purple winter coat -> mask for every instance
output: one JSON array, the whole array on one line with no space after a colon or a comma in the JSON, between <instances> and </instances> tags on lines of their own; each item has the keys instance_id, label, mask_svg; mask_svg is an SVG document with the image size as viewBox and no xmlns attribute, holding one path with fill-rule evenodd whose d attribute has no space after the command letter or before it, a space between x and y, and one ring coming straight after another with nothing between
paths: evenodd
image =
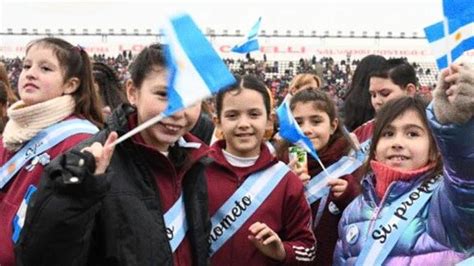
<instances>
[{"instance_id":1,"label":"purple winter coat","mask_svg":"<svg viewBox=\"0 0 474 266\"><path fill-rule=\"evenodd\" d=\"M411 222L403 233L383 264L388 265L452 265L468 257L474 250L474 127L474 118L462 125L450 124L440 125L434 115L431 103L427 110L427 115L438 145L442 154L444 166L443 173L443 178L440 185L426 204ZM370 221L377 207L384 208L412 188L421 177L415 178L409 182L395 182L390 185L385 200L381 203L376 195L372 175L364 177L363 184L363 194L356 198L345 210L339 224L339 238L334 255L334 265L354 265L367 240ZM350 227L354 237L354 231L358 232L355 237L347 238ZM381 215L394 215L383 210L382 208Z\"/></svg>"}]
</instances>

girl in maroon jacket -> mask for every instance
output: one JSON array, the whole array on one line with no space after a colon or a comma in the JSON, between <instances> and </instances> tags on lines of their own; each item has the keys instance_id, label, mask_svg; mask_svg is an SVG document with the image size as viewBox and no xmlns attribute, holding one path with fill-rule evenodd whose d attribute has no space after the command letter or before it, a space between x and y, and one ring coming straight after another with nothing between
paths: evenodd
<instances>
[{"instance_id":1,"label":"girl in maroon jacket","mask_svg":"<svg viewBox=\"0 0 474 266\"><path fill-rule=\"evenodd\" d=\"M326 168L337 162L349 152L349 144L342 132L334 103L327 94L319 90L309 88L297 92L291 99L290 104L290 108L296 121L306 136L310 139L322 162ZM338 179L329 180L330 194L326 200L322 200L310 201L313 218L313 231L318 241L316 257L313 265L332 265L332 256L338 236L337 228L342 212L345 208L360 192L360 187L358 181L351 175L346 175ZM294 171L307 186L310 179L319 178L318 176L323 170L317 161L309 157L307 167L297 167L297 163L293 160L290 165ZM279 143L278 152L278 156L284 161L288 162L288 144L284 143ZM323 172L320 177L325 177Z\"/></svg>"},{"instance_id":2,"label":"girl in maroon jacket","mask_svg":"<svg viewBox=\"0 0 474 266\"><path fill-rule=\"evenodd\" d=\"M102 118L92 79L91 65L87 54L82 48L74 46L63 40L55 38L44 38L32 42L27 47L22 71L20 75L18 89L21 101L15 103L8 110L9 120L5 127L0 145L0 265L15 265L13 247L22 228L29 196L34 192L46 165L57 156L68 150L81 141L88 138L98 130L91 122L98 126L102 125Z\"/></svg>"},{"instance_id":3,"label":"girl in maroon jacket","mask_svg":"<svg viewBox=\"0 0 474 266\"><path fill-rule=\"evenodd\" d=\"M212 146L210 156L215 160L206 170L209 193L209 212L211 216L212 227L209 241L211 245L211 261L213 265L267 265L273 263L291 265L310 263L314 260L315 240L310 228L311 222L311 213L303 192L303 185L296 175L285 165L272 156L263 140L266 125L270 123L270 100L265 85L252 76L236 77L237 82L228 90L217 95L216 100L217 126L223 133L224 139L217 142Z\"/></svg>"}]
</instances>

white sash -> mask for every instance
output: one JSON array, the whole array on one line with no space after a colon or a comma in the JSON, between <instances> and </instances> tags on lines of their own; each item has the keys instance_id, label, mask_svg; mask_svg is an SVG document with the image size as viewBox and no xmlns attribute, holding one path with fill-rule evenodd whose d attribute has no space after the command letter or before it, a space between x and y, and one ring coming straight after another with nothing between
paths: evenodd
<instances>
[{"instance_id":1,"label":"white sash","mask_svg":"<svg viewBox=\"0 0 474 266\"><path fill-rule=\"evenodd\" d=\"M185 237L188 227L186 219L185 207L182 192L179 198L173 205L165 214L164 217L166 228L166 233L173 253Z\"/></svg>"},{"instance_id":2,"label":"white sash","mask_svg":"<svg viewBox=\"0 0 474 266\"><path fill-rule=\"evenodd\" d=\"M410 191L402 196L396 201L391 204L386 214L394 214L392 215L386 215L376 222L373 230L369 231L367 240L362 250L357 259L356 265L381 265L385 260L392 250L405 230L414 218L427 203L431 197L433 192L437 189L442 179L442 175L438 175L422 181Z\"/></svg>"},{"instance_id":3,"label":"white sash","mask_svg":"<svg viewBox=\"0 0 474 266\"><path fill-rule=\"evenodd\" d=\"M98 130L97 127L87 120L79 119L69 119L55 124L41 131L24 146L18 151L15 154L7 163L0 168L0 189L4 187L26 163L32 159L32 163L37 163L46 160L45 164L49 163L49 156L45 159L41 157L42 153L53 147L70 136L81 133L95 134Z\"/></svg>"},{"instance_id":4,"label":"white sash","mask_svg":"<svg viewBox=\"0 0 474 266\"><path fill-rule=\"evenodd\" d=\"M255 212L271 193L283 178L290 170L287 165L282 162L278 163L266 169L250 175L240 187L234 193L217 211L211 218L212 227L209 241L211 245L211 256L231 238L240 228Z\"/></svg>"}]
</instances>

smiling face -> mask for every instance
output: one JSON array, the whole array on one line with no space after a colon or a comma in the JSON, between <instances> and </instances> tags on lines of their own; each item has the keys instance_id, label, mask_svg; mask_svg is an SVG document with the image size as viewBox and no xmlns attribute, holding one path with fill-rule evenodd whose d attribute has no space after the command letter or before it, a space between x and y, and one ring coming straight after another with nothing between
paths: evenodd
<instances>
[{"instance_id":1,"label":"smiling face","mask_svg":"<svg viewBox=\"0 0 474 266\"><path fill-rule=\"evenodd\" d=\"M408 95L411 91L411 87L406 89L405 89L394 83L393 83L391 79L386 78L374 77L370 77L370 83L369 92L371 95L371 102L376 112L388 101L402 96Z\"/></svg>"},{"instance_id":2,"label":"smiling face","mask_svg":"<svg viewBox=\"0 0 474 266\"><path fill-rule=\"evenodd\" d=\"M139 88L135 88L131 81L127 82L127 95L130 103L136 106L139 125L163 112L166 108L168 103L167 90L167 71L163 68L156 68L147 74ZM157 148L158 150L166 152L170 146L176 142L179 138L189 131L196 121L199 115L201 106L200 103L175 113L171 116L165 118L158 123L142 131L141 134L146 143Z\"/></svg>"},{"instance_id":3,"label":"smiling face","mask_svg":"<svg viewBox=\"0 0 474 266\"><path fill-rule=\"evenodd\" d=\"M406 171L415 170L425 166L430 162L430 132L420 117L418 113L413 110L407 110L395 119L383 129L375 149L375 159L393 168Z\"/></svg>"},{"instance_id":4,"label":"smiling face","mask_svg":"<svg viewBox=\"0 0 474 266\"><path fill-rule=\"evenodd\" d=\"M224 135L226 142L226 151L236 156L243 157L253 157L260 154L260 148L267 125L271 122L268 116L262 95L257 91L243 88L237 91L230 91L224 94L222 105L222 110L220 113L217 125Z\"/></svg>"},{"instance_id":5,"label":"smiling face","mask_svg":"<svg viewBox=\"0 0 474 266\"><path fill-rule=\"evenodd\" d=\"M26 105L31 105L47 101L65 94L69 94L73 92L77 89L78 82L77 78L73 78L67 81L64 81L64 71L52 49L39 44L35 44L29 48L23 63L23 68L19 77L18 88L20 97Z\"/></svg>"},{"instance_id":6,"label":"smiling face","mask_svg":"<svg viewBox=\"0 0 474 266\"><path fill-rule=\"evenodd\" d=\"M297 102L294 106L292 113L295 119L302 130L306 136L310 139L313 144L314 148L319 151L325 147L329 141L330 137L335 131L337 127L338 123L337 118L331 121L327 113L316 108L314 102Z\"/></svg>"}]
</instances>

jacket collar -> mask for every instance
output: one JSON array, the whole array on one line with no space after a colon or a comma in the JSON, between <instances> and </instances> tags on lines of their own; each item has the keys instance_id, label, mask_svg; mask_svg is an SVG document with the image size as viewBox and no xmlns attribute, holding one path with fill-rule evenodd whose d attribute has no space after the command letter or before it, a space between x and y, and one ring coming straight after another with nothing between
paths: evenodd
<instances>
[{"instance_id":1,"label":"jacket collar","mask_svg":"<svg viewBox=\"0 0 474 266\"><path fill-rule=\"evenodd\" d=\"M267 146L263 143L260 148L260 154L255 164L249 167L237 167L230 165L228 161L226 160L222 151L226 146L225 140L219 140L211 146L210 152L210 156L214 161L216 163L237 175L237 177L246 177L249 175L262 169L264 169L274 164L278 161L275 156L272 155Z\"/></svg>"},{"instance_id":2,"label":"jacket collar","mask_svg":"<svg viewBox=\"0 0 474 266\"><path fill-rule=\"evenodd\" d=\"M402 180L393 182L389 185L385 193L383 201L386 202L392 202L409 191L420 181L425 178L431 173L429 171L428 173L419 175L411 179L406 181ZM374 204L379 205L382 199L377 196L375 189L375 176L372 172L366 175L362 181L362 185L363 187L362 192L364 199Z\"/></svg>"}]
</instances>

